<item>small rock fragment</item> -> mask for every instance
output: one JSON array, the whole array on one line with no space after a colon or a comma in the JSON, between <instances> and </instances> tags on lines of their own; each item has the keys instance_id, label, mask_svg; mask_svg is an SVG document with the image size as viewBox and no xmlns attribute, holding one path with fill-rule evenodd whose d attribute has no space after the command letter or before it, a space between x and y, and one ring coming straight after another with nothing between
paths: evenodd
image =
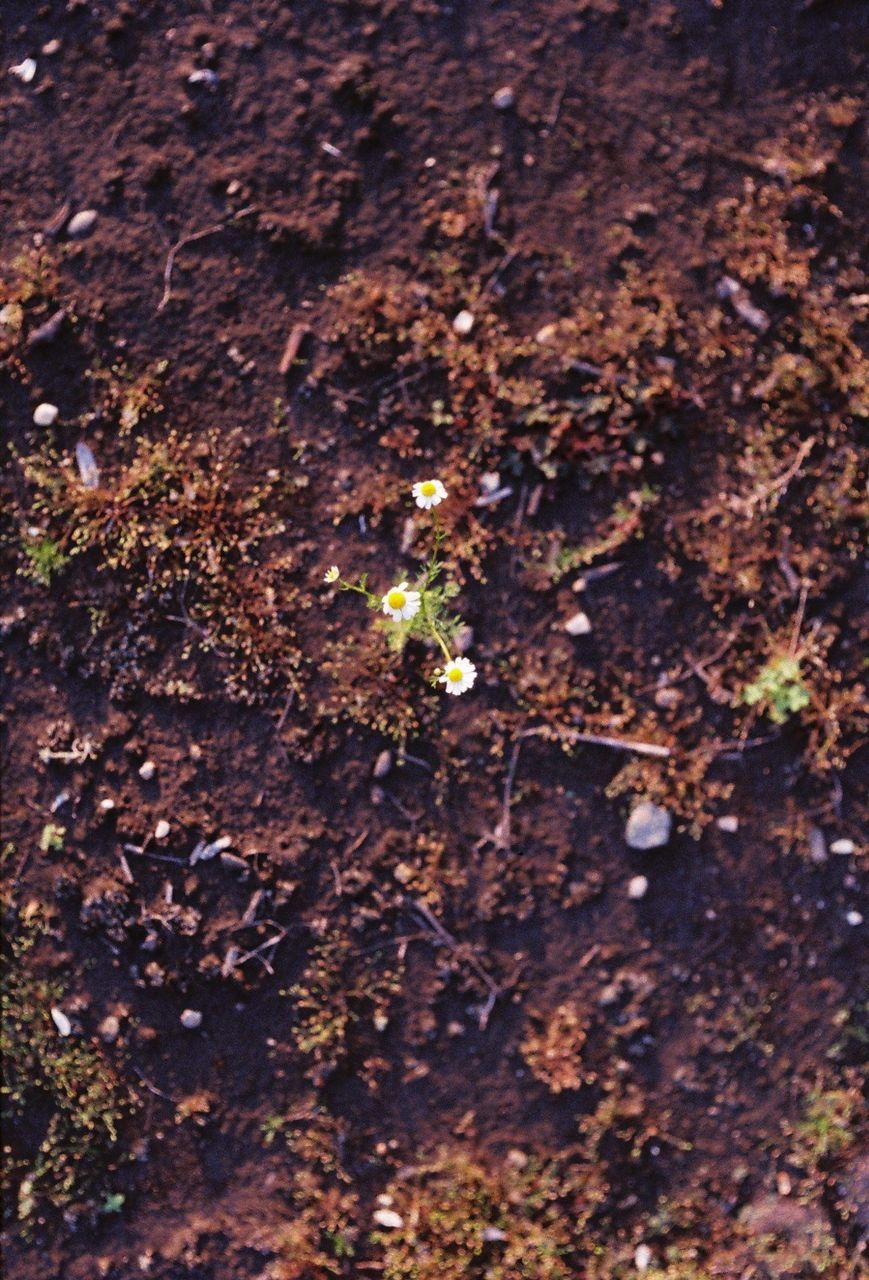
<instances>
[{"instance_id":1,"label":"small rock fragment","mask_svg":"<svg viewBox=\"0 0 869 1280\"><path fill-rule=\"evenodd\" d=\"M373 1017L373 1023L375 1030L379 1033L385 1031L389 1023L389 1018L387 1014L382 1011L377 1011Z\"/></svg>"},{"instance_id":2,"label":"small rock fragment","mask_svg":"<svg viewBox=\"0 0 869 1280\"><path fill-rule=\"evenodd\" d=\"M212 89L216 88L219 82L219 76L214 70L208 68L204 69L197 69L190 73L187 78L187 83L193 86L203 85Z\"/></svg>"},{"instance_id":3,"label":"small rock fragment","mask_svg":"<svg viewBox=\"0 0 869 1280\"><path fill-rule=\"evenodd\" d=\"M230 836L222 836L209 843L199 841L190 856L190 866L194 865L198 862L209 860L230 847L232 840Z\"/></svg>"},{"instance_id":4,"label":"small rock fragment","mask_svg":"<svg viewBox=\"0 0 869 1280\"><path fill-rule=\"evenodd\" d=\"M634 1255L634 1264L639 1272L644 1273L648 1270L652 1260L652 1252L648 1245L642 1243L637 1246Z\"/></svg>"},{"instance_id":5,"label":"small rock fragment","mask_svg":"<svg viewBox=\"0 0 869 1280\"><path fill-rule=\"evenodd\" d=\"M857 927L863 923L863 915L859 911L851 909L847 912L845 918L850 927Z\"/></svg>"},{"instance_id":6,"label":"small rock fragment","mask_svg":"<svg viewBox=\"0 0 869 1280\"><path fill-rule=\"evenodd\" d=\"M639 900L646 896L649 886L648 878L642 875L638 875L630 879L628 886L628 897L633 900Z\"/></svg>"},{"instance_id":7,"label":"small rock fragment","mask_svg":"<svg viewBox=\"0 0 869 1280\"><path fill-rule=\"evenodd\" d=\"M403 1219L398 1213L393 1210L385 1208L379 1208L373 1212L373 1220L377 1225L386 1229L398 1229L402 1228L404 1224Z\"/></svg>"},{"instance_id":8,"label":"small rock fragment","mask_svg":"<svg viewBox=\"0 0 869 1280\"><path fill-rule=\"evenodd\" d=\"M44 323L33 330L28 339L28 347L34 347L46 344L54 340L60 330L67 313L65 308L60 308L51 315Z\"/></svg>"},{"instance_id":9,"label":"small rock fragment","mask_svg":"<svg viewBox=\"0 0 869 1280\"><path fill-rule=\"evenodd\" d=\"M733 815L724 815L717 820L716 824L719 830L725 833L731 834L737 832L739 825L739 821L737 816Z\"/></svg>"},{"instance_id":10,"label":"small rock fragment","mask_svg":"<svg viewBox=\"0 0 869 1280\"><path fill-rule=\"evenodd\" d=\"M83 239L90 235L95 228L98 218L98 211L91 209L84 209L73 215L66 226L66 233L69 239Z\"/></svg>"},{"instance_id":11,"label":"small rock fragment","mask_svg":"<svg viewBox=\"0 0 869 1280\"><path fill-rule=\"evenodd\" d=\"M856 850L856 846L854 841L848 838L840 838L831 843L830 848L830 852L836 855L848 856L854 854Z\"/></svg>"},{"instance_id":12,"label":"small rock fragment","mask_svg":"<svg viewBox=\"0 0 869 1280\"><path fill-rule=\"evenodd\" d=\"M53 38L45 43L42 47L41 51L44 56L49 57L56 56L60 51L62 47L61 39Z\"/></svg>"},{"instance_id":13,"label":"small rock fragment","mask_svg":"<svg viewBox=\"0 0 869 1280\"><path fill-rule=\"evenodd\" d=\"M492 1226L487 1226L483 1231L483 1240L488 1243L497 1243L506 1241L508 1238L507 1233L500 1228Z\"/></svg>"},{"instance_id":14,"label":"small rock fragment","mask_svg":"<svg viewBox=\"0 0 869 1280\"><path fill-rule=\"evenodd\" d=\"M373 776L378 779L386 777L391 770L393 761L391 751L387 748L380 752L375 762L373 770Z\"/></svg>"},{"instance_id":15,"label":"small rock fragment","mask_svg":"<svg viewBox=\"0 0 869 1280\"><path fill-rule=\"evenodd\" d=\"M154 762L150 760L146 760L140 767L138 771L140 778L144 781L150 781L156 776L156 766Z\"/></svg>"},{"instance_id":16,"label":"small rock fragment","mask_svg":"<svg viewBox=\"0 0 869 1280\"><path fill-rule=\"evenodd\" d=\"M718 283L717 290L719 298L729 300L735 311L747 324L758 332L764 332L769 328L770 320L767 314L753 304L747 291L739 282L731 277L726 276Z\"/></svg>"},{"instance_id":17,"label":"small rock fragment","mask_svg":"<svg viewBox=\"0 0 869 1280\"><path fill-rule=\"evenodd\" d=\"M466 309L460 311L455 317L452 323L453 331L460 336L467 336L471 331L474 325L475 319L473 313Z\"/></svg>"},{"instance_id":18,"label":"small rock fragment","mask_svg":"<svg viewBox=\"0 0 869 1280\"><path fill-rule=\"evenodd\" d=\"M76 446L76 459L82 484L88 489L98 489L100 482L100 473L93 452L85 442L79 441Z\"/></svg>"},{"instance_id":19,"label":"small rock fragment","mask_svg":"<svg viewBox=\"0 0 869 1280\"><path fill-rule=\"evenodd\" d=\"M170 823L164 819L160 819L155 826L154 835L155 839L159 841L163 840L167 838L171 830Z\"/></svg>"},{"instance_id":20,"label":"small rock fragment","mask_svg":"<svg viewBox=\"0 0 869 1280\"><path fill-rule=\"evenodd\" d=\"M591 631L591 623L586 613L579 611L570 617L564 625L564 630L570 635L575 637L589 634Z\"/></svg>"},{"instance_id":21,"label":"small rock fragment","mask_svg":"<svg viewBox=\"0 0 869 1280\"><path fill-rule=\"evenodd\" d=\"M509 110L515 103L515 93L511 86L502 86L492 95L492 104L497 110L504 111Z\"/></svg>"},{"instance_id":22,"label":"small rock fragment","mask_svg":"<svg viewBox=\"0 0 869 1280\"><path fill-rule=\"evenodd\" d=\"M59 416L59 409L57 406L47 402L43 402L36 406L33 415L33 420L34 424L40 427L48 427L52 426Z\"/></svg>"},{"instance_id":23,"label":"small rock fragment","mask_svg":"<svg viewBox=\"0 0 869 1280\"><path fill-rule=\"evenodd\" d=\"M808 836L809 853L812 862L816 864L821 864L827 861L827 847L825 838L822 830L818 826L813 826L809 829Z\"/></svg>"},{"instance_id":24,"label":"small rock fragment","mask_svg":"<svg viewBox=\"0 0 869 1280\"><path fill-rule=\"evenodd\" d=\"M9 67L9 73L25 84L30 84L35 77L37 69L37 62L31 57L24 59L22 62Z\"/></svg>"},{"instance_id":25,"label":"small rock fragment","mask_svg":"<svg viewBox=\"0 0 869 1280\"><path fill-rule=\"evenodd\" d=\"M660 847L666 845L670 837L672 825L672 817L666 809L649 801L641 801L632 811L629 817L625 832L626 843L633 849L646 850Z\"/></svg>"},{"instance_id":26,"label":"small rock fragment","mask_svg":"<svg viewBox=\"0 0 869 1280\"><path fill-rule=\"evenodd\" d=\"M56 1007L51 1007L50 1014L53 1022L59 1034L63 1037L68 1037L72 1031L72 1026L70 1021L66 1014L60 1009Z\"/></svg>"},{"instance_id":27,"label":"small rock fragment","mask_svg":"<svg viewBox=\"0 0 869 1280\"><path fill-rule=\"evenodd\" d=\"M107 797L100 800L98 806L99 810L104 813L108 813L115 809L115 801L112 799Z\"/></svg>"},{"instance_id":28,"label":"small rock fragment","mask_svg":"<svg viewBox=\"0 0 869 1280\"><path fill-rule=\"evenodd\" d=\"M201 1011L192 1009L184 1009L180 1016L180 1024L187 1030L196 1030L201 1027L203 1020L203 1015Z\"/></svg>"},{"instance_id":29,"label":"small rock fragment","mask_svg":"<svg viewBox=\"0 0 869 1280\"><path fill-rule=\"evenodd\" d=\"M98 1034L105 1044L113 1044L117 1039L120 1033L120 1020L114 1015L107 1015L98 1026Z\"/></svg>"}]
</instances>

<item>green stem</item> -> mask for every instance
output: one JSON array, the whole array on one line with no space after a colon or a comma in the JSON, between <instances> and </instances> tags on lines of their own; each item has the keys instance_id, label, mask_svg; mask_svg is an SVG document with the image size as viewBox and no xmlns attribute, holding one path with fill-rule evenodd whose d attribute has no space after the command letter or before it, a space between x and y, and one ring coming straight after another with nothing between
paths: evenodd
<instances>
[{"instance_id":1,"label":"green stem","mask_svg":"<svg viewBox=\"0 0 869 1280\"><path fill-rule=\"evenodd\" d=\"M447 663L453 662L448 646L440 633L429 612L426 594L423 592L421 596L421 601L423 613L426 623L445 656Z\"/></svg>"}]
</instances>

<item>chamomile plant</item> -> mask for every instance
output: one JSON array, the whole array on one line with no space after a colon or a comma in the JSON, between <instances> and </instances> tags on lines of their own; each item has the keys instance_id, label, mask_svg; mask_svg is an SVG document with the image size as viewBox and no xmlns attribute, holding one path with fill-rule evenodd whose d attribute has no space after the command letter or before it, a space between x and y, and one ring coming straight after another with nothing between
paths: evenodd
<instances>
[{"instance_id":1,"label":"chamomile plant","mask_svg":"<svg viewBox=\"0 0 869 1280\"><path fill-rule=\"evenodd\" d=\"M440 554L446 533L434 513L432 529L432 551L424 568L413 582L397 574L393 583L381 594L371 591L367 574L363 574L355 581L344 580L337 565L332 565L323 576L325 584L362 595L369 608L378 614L379 623L386 630L388 643L394 651L401 652L411 638L434 642L443 657L443 664L434 668L430 675L431 685L443 687L447 693L457 696L472 688L478 674L474 663L455 652L455 639L462 626L461 619L451 611L450 603L459 592L456 584L443 580L444 563ZM414 502L421 510L433 510L449 496L441 480L432 479L414 483L411 491Z\"/></svg>"}]
</instances>

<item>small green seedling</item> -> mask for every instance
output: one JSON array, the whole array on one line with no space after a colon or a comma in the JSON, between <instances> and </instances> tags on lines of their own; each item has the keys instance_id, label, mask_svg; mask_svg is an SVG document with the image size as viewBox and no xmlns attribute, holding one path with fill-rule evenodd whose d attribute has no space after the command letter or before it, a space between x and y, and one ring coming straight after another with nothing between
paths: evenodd
<instances>
[{"instance_id":1,"label":"small green seedling","mask_svg":"<svg viewBox=\"0 0 869 1280\"><path fill-rule=\"evenodd\" d=\"M759 706L775 724L783 724L792 716L808 705L810 701L809 691L802 677L799 660L794 656L787 654L770 659L760 671L756 679L744 688L742 696L744 702L750 706Z\"/></svg>"}]
</instances>

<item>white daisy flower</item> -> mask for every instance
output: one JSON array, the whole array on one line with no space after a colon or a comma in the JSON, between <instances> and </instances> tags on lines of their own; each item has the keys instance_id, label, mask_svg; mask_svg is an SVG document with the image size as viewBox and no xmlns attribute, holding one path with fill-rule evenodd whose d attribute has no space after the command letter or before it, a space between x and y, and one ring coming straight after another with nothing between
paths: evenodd
<instances>
[{"instance_id":1,"label":"white daisy flower","mask_svg":"<svg viewBox=\"0 0 869 1280\"><path fill-rule=\"evenodd\" d=\"M422 606L420 592L409 590L407 582L403 582L388 591L382 598L382 607L385 614L396 621L409 620L413 618Z\"/></svg>"},{"instance_id":2,"label":"white daisy flower","mask_svg":"<svg viewBox=\"0 0 869 1280\"><path fill-rule=\"evenodd\" d=\"M439 678L439 683L444 684L447 692L453 695L459 695L471 688L475 681L477 674L476 666L465 657L458 657L451 660L446 666Z\"/></svg>"},{"instance_id":3,"label":"white daisy flower","mask_svg":"<svg viewBox=\"0 0 869 1280\"><path fill-rule=\"evenodd\" d=\"M439 480L434 479L415 483L412 487L412 494L418 507L422 509L429 509L438 505L448 496L444 484Z\"/></svg>"},{"instance_id":4,"label":"white daisy flower","mask_svg":"<svg viewBox=\"0 0 869 1280\"><path fill-rule=\"evenodd\" d=\"M337 565L333 565L325 572L323 580L326 584L331 584L337 581L340 575L340 571Z\"/></svg>"}]
</instances>

